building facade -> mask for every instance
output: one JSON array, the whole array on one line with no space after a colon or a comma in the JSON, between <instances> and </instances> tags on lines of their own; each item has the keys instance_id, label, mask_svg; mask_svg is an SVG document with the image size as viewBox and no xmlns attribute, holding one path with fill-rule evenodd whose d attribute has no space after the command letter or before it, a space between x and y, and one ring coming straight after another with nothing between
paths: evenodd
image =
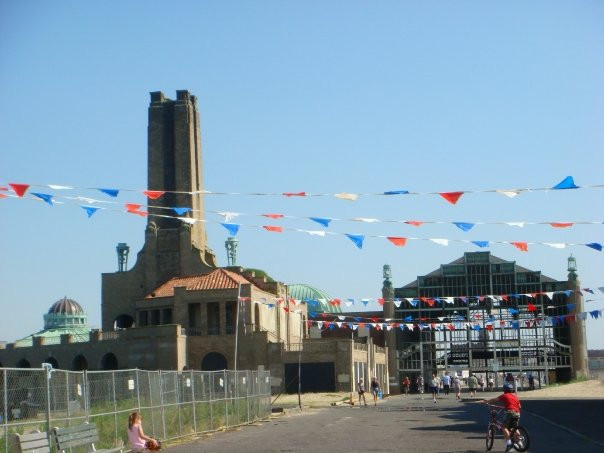
<instances>
[{"instance_id":1,"label":"building facade","mask_svg":"<svg viewBox=\"0 0 604 453\"><path fill-rule=\"evenodd\" d=\"M582 321L573 319L571 323L567 316L582 311L582 300L575 268L569 265L569 281L559 281L492 255L488 252L467 252L460 258L399 288L392 288L384 283L385 313L388 309L402 326L386 343L395 346L396 352L393 356L399 382L404 375L411 376L423 375L426 383L433 373L443 374L447 370L466 371L500 379L502 373L531 374L543 382L564 381L587 373L585 339Z\"/></svg>"}]
</instances>

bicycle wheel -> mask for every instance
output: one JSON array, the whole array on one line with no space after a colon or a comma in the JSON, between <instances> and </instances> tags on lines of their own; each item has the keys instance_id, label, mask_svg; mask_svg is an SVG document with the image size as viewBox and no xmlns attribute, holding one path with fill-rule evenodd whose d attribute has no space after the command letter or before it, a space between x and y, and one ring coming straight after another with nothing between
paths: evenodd
<instances>
[{"instance_id":1,"label":"bicycle wheel","mask_svg":"<svg viewBox=\"0 0 604 453\"><path fill-rule=\"evenodd\" d=\"M530 440L528 431L522 426L518 426L513 434L513 444L515 449L520 452L524 452L529 448L530 444Z\"/></svg>"},{"instance_id":2,"label":"bicycle wheel","mask_svg":"<svg viewBox=\"0 0 604 453\"><path fill-rule=\"evenodd\" d=\"M486 436L486 447L487 451L490 451L493 445L494 441L495 433L495 429L493 426L489 426Z\"/></svg>"}]
</instances>

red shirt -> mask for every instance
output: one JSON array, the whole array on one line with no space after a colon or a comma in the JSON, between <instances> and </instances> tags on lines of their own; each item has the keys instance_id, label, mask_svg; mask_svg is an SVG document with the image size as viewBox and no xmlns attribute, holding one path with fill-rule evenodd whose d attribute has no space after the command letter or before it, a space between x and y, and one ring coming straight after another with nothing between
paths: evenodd
<instances>
[{"instance_id":1,"label":"red shirt","mask_svg":"<svg viewBox=\"0 0 604 453\"><path fill-rule=\"evenodd\" d=\"M513 393L504 393L498 397L498 400L504 403L505 410L513 411L519 413L520 413L521 404L517 396Z\"/></svg>"}]
</instances>

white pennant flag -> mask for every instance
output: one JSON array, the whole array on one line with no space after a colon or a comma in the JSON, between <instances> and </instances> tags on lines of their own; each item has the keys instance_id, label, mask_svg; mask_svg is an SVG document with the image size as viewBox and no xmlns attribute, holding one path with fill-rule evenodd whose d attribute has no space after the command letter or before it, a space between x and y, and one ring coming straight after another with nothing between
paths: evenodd
<instances>
[{"instance_id":1,"label":"white pennant flag","mask_svg":"<svg viewBox=\"0 0 604 453\"><path fill-rule=\"evenodd\" d=\"M352 201L356 201L358 199L358 195L357 194L349 193L343 193L345 192L341 193L334 194L335 197L338 198Z\"/></svg>"},{"instance_id":2,"label":"white pennant flag","mask_svg":"<svg viewBox=\"0 0 604 453\"><path fill-rule=\"evenodd\" d=\"M445 246L448 246L449 241L447 240L449 239L431 239L433 238L429 239L429 240L437 244Z\"/></svg>"},{"instance_id":3,"label":"white pennant flag","mask_svg":"<svg viewBox=\"0 0 604 453\"><path fill-rule=\"evenodd\" d=\"M355 218L352 220L359 221L369 223L377 222L379 221L378 219L370 218Z\"/></svg>"},{"instance_id":4,"label":"white pennant flag","mask_svg":"<svg viewBox=\"0 0 604 453\"><path fill-rule=\"evenodd\" d=\"M357 330L358 328L358 324L352 324L352 330Z\"/></svg>"},{"instance_id":5,"label":"white pennant flag","mask_svg":"<svg viewBox=\"0 0 604 453\"><path fill-rule=\"evenodd\" d=\"M413 324L405 324L406 326L409 330L413 330Z\"/></svg>"},{"instance_id":6,"label":"white pennant flag","mask_svg":"<svg viewBox=\"0 0 604 453\"><path fill-rule=\"evenodd\" d=\"M496 190L496 192L504 195L510 198L513 198L517 196L520 192L519 190Z\"/></svg>"},{"instance_id":7,"label":"white pennant flag","mask_svg":"<svg viewBox=\"0 0 604 453\"><path fill-rule=\"evenodd\" d=\"M180 217L176 217L180 220L188 224L195 224L197 221L198 220L194 218Z\"/></svg>"},{"instance_id":8,"label":"white pennant flag","mask_svg":"<svg viewBox=\"0 0 604 453\"><path fill-rule=\"evenodd\" d=\"M342 320L342 322L345 318L345 316L338 315L338 319Z\"/></svg>"},{"instance_id":9,"label":"white pennant flag","mask_svg":"<svg viewBox=\"0 0 604 453\"><path fill-rule=\"evenodd\" d=\"M342 322L338 322L334 323L339 327L337 328L341 328L342 324Z\"/></svg>"},{"instance_id":10,"label":"white pennant flag","mask_svg":"<svg viewBox=\"0 0 604 453\"><path fill-rule=\"evenodd\" d=\"M449 304L453 304L454 302L454 298L452 297L445 297L445 302Z\"/></svg>"},{"instance_id":11,"label":"white pennant flag","mask_svg":"<svg viewBox=\"0 0 604 453\"><path fill-rule=\"evenodd\" d=\"M438 320L442 322L443 320L444 322L445 317L437 317Z\"/></svg>"},{"instance_id":12,"label":"white pennant flag","mask_svg":"<svg viewBox=\"0 0 604 453\"><path fill-rule=\"evenodd\" d=\"M553 296L554 292L544 292L546 293L542 293L544 294L551 300L553 300Z\"/></svg>"},{"instance_id":13,"label":"white pennant flag","mask_svg":"<svg viewBox=\"0 0 604 453\"><path fill-rule=\"evenodd\" d=\"M515 226L521 228L523 228L525 224L525 222L504 222L508 225L511 226Z\"/></svg>"},{"instance_id":14,"label":"white pennant flag","mask_svg":"<svg viewBox=\"0 0 604 453\"><path fill-rule=\"evenodd\" d=\"M560 249L564 249L566 246L566 244L562 243L543 243L546 245L550 247Z\"/></svg>"},{"instance_id":15,"label":"white pennant flag","mask_svg":"<svg viewBox=\"0 0 604 453\"><path fill-rule=\"evenodd\" d=\"M223 216L225 221L228 222L233 219L239 216L239 213L224 211L226 212L218 212L216 213L222 216Z\"/></svg>"},{"instance_id":16,"label":"white pennant flag","mask_svg":"<svg viewBox=\"0 0 604 453\"><path fill-rule=\"evenodd\" d=\"M401 300L397 299L396 299L393 301L395 306L398 308L399 308L402 302Z\"/></svg>"},{"instance_id":17,"label":"white pennant flag","mask_svg":"<svg viewBox=\"0 0 604 453\"><path fill-rule=\"evenodd\" d=\"M393 328L389 325L384 325L386 326L386 330L389 331Z\"/></svg>"},{"instance_id":18,"label":"white pennant flag","mask_svg":"<svg viewBox=\"0 0 604 453\"><path fill-rule=\"evenodd\" d=\"M354 302L348 301L343 302L345 303L345 306L350 307L354 304L352 303Z\"/></svg>"},{"instance_id":19,"label":"white pennant flag","mask_svg":"<svg viewBox=\"0 0 604 453\"><path fill-rule=\"evenodd\" d=\"M301 230L299 231L303 231L309 234L310 235L319 236L324 237L326 233L324 232L326 231L314 230Z\"/></svg>"},{"instance_id":20,"label":"white pennant flag","mask_svg":"<svg viewBox=\"0 0 604 453\"><path fill-rule=\"evenodd\" d=\"M55 190L70 190L74 188L69 186L55 185L51 184L47 186Z\"/></svg>"},{"instance_id":21,"label":"white pennant flag","mask_svg":"<svg viewBox=\"0 0 604 453\"><path fill-rule=\"evenodd\" d=\"M318 328L321 329L323 325L323 321L317 321L316 323Z\"/></svg>"}]
</instances>

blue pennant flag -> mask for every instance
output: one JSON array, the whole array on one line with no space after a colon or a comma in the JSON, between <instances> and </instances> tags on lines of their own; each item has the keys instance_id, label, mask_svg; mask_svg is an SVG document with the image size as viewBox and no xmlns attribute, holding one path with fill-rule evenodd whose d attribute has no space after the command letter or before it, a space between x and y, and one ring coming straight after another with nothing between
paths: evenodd
<instances>
[{"instance_id":1,"label":"blue pennant flag","mask_svg":"<svg viewBox=\"0 0 604 453\"><path fill-rule=\"evenodd\" d=\"M517 321L512 321L511 324L514 329L518 330L519 328L519 322Z\"/></svg>"},{"instance_id":2,"label":"blue pennant flag","mask_svg":"<svg viewBox=\"0 0 604 453\"><path fill-rule=\"evenodd\" d=\"M479 324L475 324L473 327L474 330L477 331L481 330L481 326Z\"/></svg>"},{"instance_id":3,"label":"blue pennant flag","mask_svg":"<svg viewBox=\"0 0 604 453\"><path fill-rule=\"evenodd\" d=\"M460 298L462 302L467 304L468 300L467 297L462 296L461 298L460 296Z\"/></svg>"},{"instance_id":4,"label":"blue pennant flag","mask_svg":"<svg viewBox=\"0 0 604 453\"><path fill-rule=\"evenodd\" d=\"M309 217L309 219L325 227L329 227L329 225L332 219L326 218L313 217Z\"/></svg>"},{"instance_id":5,"label":"blue pennant flag","mask_svg":"<svg viewBox=\"0 0 604 453\"><path fill-rule=\"evenodd\" d=\"M310 311L308 312L310 317L314 317L313 318L317 316L317 312L313 311Z\"/></svg>"},{"instance_id":6,"label":"blue pennant flag","mask_svg":"<svg viewBox=\"0 0 604 453\"><path fill-rule=\"evenodd\" d=\"M568 311L572 311L575 307L575 304L566 304L566 308L567 306Z\"/></svg>"},{"instance_id":7,"label":"blue pennant flag","mask_svg":"<svg viewBox=\"0 0 604 453\"><path fill-rule=\"evenodd\" d=\"M360 249L362 249L365 236L364 235L344 234Z\"/></svg>"},{"instance_id":8,"label":"blue pennant flag","mask_svg":"<svg viewBox=\"0 0 604 453\"><path fill-rule=\"evenodd\" d=\"M99 188L98 189L98 190L112 197L117 197L119 193L119 190L117 189Z\"/></svg>"},{"instance_id":9,"label":"blue pennant flag","mask_svg":"<svg viewBox=\"0 0 604 453\"><path fill-rule=\"evenodd\" d=\"M572 176L567 176L567 177L563 179L563 180L553 187L551 188L556 190L567 189L575 189L580 187L575 185L575 184Z\"/></svg>"},{"instance_id":10,"label":"blue pennant flag","mask_svg":"<svg viewBox=\"0 0 604 453\"><path fill-rule=\"evenodd\" d=\"M474 223L457 222L453 222L457 227L466 232L472 229L475 225Z\"/></svg>"},{"instance_id":11,"label":"blue pennant flag","mask_svg":"<svg viewBox=\"0 0 604 453\"><path fill-rule=\"evenodd\" d=\"M368 301L370 300L364 299L360 301L365 305L363 306L368 306L366 305L370 302Z\"/></svg>"},{"instance_id":12,"label":"blue pennant flag","mask_svg":"<svg viewBox=\"0 0 604 453\"><path fill-rule=\"evenodd\" d=\"M589 312L592 318L597 319L600 315L600 310L594 310Z\"/></svg>"},{"instance_id":13,"label":"blue pennant flag","mask_svg":"<svg viewBox=\"0 0 604 453\"><path fill-rule=\"evenodd\" d=\"M334 330L335 328L335 326L332 322L329 327L330 330Z\"/></svg>"},{"instance_id":14,"label":"blue pennant flag","mask_svg":"<svg viewBox=\"0 0 604 453\"><path fill-rule=\"evenodd\" d=\"M384 192L384 195L394 195L405 194L409 194L409 191L405 190L394 190L392 191L388 191Z\"/></svg>"},{"instance_id":15,"label":"blue pennant flag","mask_svg":"<svg viewBox=\"0 0 604 453\"><path fill-rule=\"evenodd\" d=\"M599 251L602 251L603 245L599 243L589 243L584 245L586 245L586 246Z\"/></svg>"},{"instance_id":16,"label":"blue pennant flag","mask_svg":"<svg viewBox=\"0 0 604 453\"><path fill-rule=\"evenodd\" d=\"M417 307L419 301L414 299L408 302L414 307Z\"/></svg>"},{"instance_id":17,"label":"blue pennant flag","mask_svg":"<svg viewBox=\"0 0 604 453\"><path fill-rule=\"evenodd\" d=\"M181 216L186 213L192 210L188 207L172 207L171 209L175 211L179 216Z\"/></svg>"},{"instance_id":18,"label":"blue pennant flag","mask_svg":"<svg viewBox=\"0 0 604 453\"><path fill-rule=\"evenodd\" d=\"M358 322L361 322L362 320L362 318L360 317L354 317L353 319Z\"/></svg>"},{"instance_id":19,"label":"blue pennant flag","mask_svg":"<svg viewBox=\"0 0 604 453\"><path fill-rule=\"evenodd\" d=\"M489 246L489 241L471 241L471 242L479 247L484 248Z\"/></svg>"},{"instance_id":20,"label":"blue pennant flag","mask_svg":"<svg viewBox=\"0 0 604 453\"><path fill-rule=\"evenodd\" d=\"M519 310L513 308L509 308L508 310L510 314L514 315L519 313Z\"/></svg>"},{"instance_id":21,"label":"blue pennant flag","mask_svg":"<svg viewBox=\"0 0 604 453\"><path fill-rule=\"evenodd\" d=\"M403 319L406 321L413 321L413 317L412 316L408 316Z\"/></svg>"},{"instance_id":22,"label":"blue pennant flag","mask_svg":"<svg viewBox=\"0 0 604 453\"><path fill-rule=\"evenodd\" d=\"M572 295L573 291L574 290L566 290L564 291L563 291L566 296L569 297Z\"/></svg>"},{"instance_id":23,"label":"blue pennant flag","mask_svg":"<svg viewBox=\"0 0 604 453\"><path fill-rule=\"evenodd\" d=\"M88 206L80 205L86 212L88 216L89 219L99 208L97 207Z\"/></svg>"},{"instance_id":24,"label":"blue pennant flag","mask_svg":"<svg viewBox=\"0 0 604 453\"><path fill-rule=\"evenodd\" d=\"M229 231L230 235L234 236L238 233L240 226L241 225L235 224L225 223L221 223L221 225L227 229Z\"/></svg>"},{"instance_id":25,"label":"blue pennant flag","mask_svg":"<svg viewBox=\"0 0 604 453\"><path fill-rule=\"evenodd\" d=\"M41 199L50 205L53 206L53 196L49 194L40 193L36 193L32 192L32 196L33 195Z\"/></svg>"},{"instance_id":26,"label":"blue pennant flag","mask_svg":"<svg viewBox=\"0 0 604 453\"><path fill-rule=\"evenodd\" d=\"M309 299L307 300L307 304L313 307L317 307L319 304L319 302L317 300Z\"/></svg>"},{"instance_id":27,"label":"blue pennant flag","mask_svg":"<svg viewBox=\"0 0 604 453\"><path fill-rule=\"evenodd\" d=\"M275 306L275 304L267 304L267 305L269 309L273 309Z\"/></svg>"}]
</instances>

